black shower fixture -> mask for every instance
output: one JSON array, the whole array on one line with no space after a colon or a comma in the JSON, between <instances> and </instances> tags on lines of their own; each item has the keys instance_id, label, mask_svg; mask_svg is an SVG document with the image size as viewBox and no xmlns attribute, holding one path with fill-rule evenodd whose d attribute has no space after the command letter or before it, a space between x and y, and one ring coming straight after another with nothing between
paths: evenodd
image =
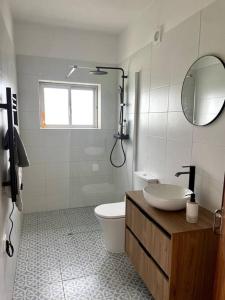
<instances>
[{"instance_id":1,"label":"black shower fixture","mask_svg":"<svg viewBox=\"0 0 225 300\"><path fill-rule=\"evenodd\" d=\"M118 133L114 134L115 142L111 151L110 156L110 161L113 166L117 168L121 167L125 164L126 160L126 154L124 150L123 144L123 140L128 140L129 136L127 132L127 122L125 118L124 117L124 109L126 105L124 100L125 90L125 81L128 77L125 73L123 68L119 67L101 66L96 66L94 69L89 67L80 67L76 65L73 65L70 70L66 77L69 78L76 69L90 69L89 74L94 75L106 75L109 73L105 70L116 70L122 72L122 77L121 75L122 83L120 87L120 106ZM120 140L121 147L123 155L123 161L119 164L114 163L112 157L115 148L117 143Z\"/></svg>"},{"instance_id":2,"label":"black shower fixture","mask_svg":"<svg viewBox=\"0 0 225 300\"><path fill-rule=\"evenodd\" d=\"M95 67L97 68L94 70L89 71L89 74L94 75L106 75L109 73L106 71L101 70L99 67Z\"/></svg>"}]
</instances>

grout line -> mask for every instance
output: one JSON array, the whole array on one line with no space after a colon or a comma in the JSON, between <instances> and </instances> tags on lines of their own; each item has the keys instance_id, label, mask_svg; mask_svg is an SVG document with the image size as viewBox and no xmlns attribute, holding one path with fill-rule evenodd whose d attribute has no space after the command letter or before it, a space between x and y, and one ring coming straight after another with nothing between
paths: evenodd
<instances>
[{"instance_id":1,"label":"grout line","mask_svg":"<svg viewBox=\"0 0 225 300\"><path fill-rule=\"evenodd\" d=\"M62 287L63 291L64 299L66 300L65 289L64 288L62 274L61 263L59 263L60 274ZM61 259L60 260L61 262Z\"/></svg>"},{"instance_id":2,"label":"grout line","mask_svg":"<svg viewBox=\"0 0 225 300\"><path fill-rule=\"evenodd\" d=\"M28 267L30 263L34 263L38 265L41 260L41 267L43 264L43 271L45 268L46 258L42 256L42 252L46 250L48 246L51 241L48 240L48 235L51 235L51 230L54 234L52 237L52 242L51 247L56 250L48 253L50 254L49 260L53 259L53 264L51 264L50 268L56 266L60 273L60 277L58 279L49 281L49 280L43 282L49 290L54 289L54 285L61 284L60 292L63 293L63 300L69 299L66 296L66 291L64 283L68 281L74 281L76 286L76 280L83 278L87 282L89 277L98 276L101 272L100 263L96 261L93 265L92 260L92 248L88 248L92 245L85 246L89 242L89 238L93 235L93 241L98 244L95 251L98 251L98 247L102 247L101 242L102 244L99 234L103 231L99 230L91 229L86 231L78 232L73 233L76 234L85 236L82 240L84 244L85 251L90 251L88 258L90 255L90 259L87 266L84 262L85 257L83 257L83 248L81 247L77 252L78 263L81 267L81 273L78 268L78 274L83 276L69 278L64 280L63 277L63 268L66 258L60 250L64 249L56 246L61 245L59 238L63 235L59 235L59 232L54 232L55 227L51 224L54 219L54 215L49 214L49 219L47 213L30 216L28 220L30 223L35 222L35 227L29 228L29 224L23 225L22 229L21 234L28 228L31 234L37 234L37 240L31 237L28 237L28 241L32 242L32 248L33 246L36 252L38 244L39 245L38 258L35 263L30 256L31 261L26 261L25 256L24 259ZM43 217L43 215L46 222L46 226L49 226L49 232L45 237L48 244L43 244L40 225L40 221ZM40 299L41 282L38 275L35 281L36 285L32 286ZM78 209L77 213L77 217L88 218L92 217L93 212L89 210L86 210L86 214L80 213ZM70 229L69 222L60 228ZM33 251L29 244L27 249L23 248L24 251L28 250ZM26 297L28 296L24 290L24 300L29 298ZM74 250L69 246L72 244L68 244L68 251ZM75 224L72 228L76 229L76 228L80 226ZM72 215L72 219L75 215L71 214L66 214L66 218L67 216ZM64 214L60 214L60 218L64 218ZM97 287L93 286L93 291L94 293ZM59 244L57 243L55 238L55 233L58 242L59 239ZM137 284L137 290L140 294L140 292ZM21 242L25 241L21 237ZM70 273L68 273L68 277L70 277ZM77 239L78 244L80 239ZM23 255L22 257L22 263L23 261ZM12 298L15 300L17 298ZM85 226L85 224L81 226ZM95 263L97 263L96 267Z\"/></svg>"},{"instance_id":3,"label":"grout line","mask_svg":"<svg viewBox=\"0 0 225 300\"><path fill-rule=\"evenodd\" d=\"M78 279L91 277L96 275L100 272L95 271L97 272L92 273L94 274L80 276L68 278L69 279L63 279L62 282L73 281Z\"/></svg>"},{"instance_id":4,"label":"grout line","mask_svg":"<svg viewBox=\"0 0 225 300\"><path fill-rule=\"evenodd\" d=\"M202 23L202 10L200 10L199 28L199 36L198 45L197 56L199 57L200 52L201 40ZM190 162L192 165L193 161L193 150L194 146L193 148L194 144L194 133L195 129L193 124L192 126L192 136L191 145L190 158Z\"/></svg>"},{"instance_id":5,"label":"grout line","mask_svg":"<svg viewBox=\"0 0 225 300\"><path fill-rule=\"evenodd\" d=\"M201 44L201 40L202 26L202 10L200 10L199 26L199 33L198 44L198 48L197 55L199 58Z\"/></svg>"}]
</instances>

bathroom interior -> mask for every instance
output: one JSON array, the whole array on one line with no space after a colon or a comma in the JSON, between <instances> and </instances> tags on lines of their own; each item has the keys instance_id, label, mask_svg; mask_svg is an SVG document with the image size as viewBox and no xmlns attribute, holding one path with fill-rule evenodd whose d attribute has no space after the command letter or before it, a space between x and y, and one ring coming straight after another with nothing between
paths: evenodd
<instances>
[{"instance_id":1,"label":"bathroom interior","mask_svg":"<svg viewBox=\"0 0 225 300\"><path fill-rule=\"evenodd\" d=\"M224 219L225 187L224 183L225 161L225 0L126 0L120 1L98 0L70 1L0 0L0 133L1 137L0 158L1 183L0 192L0 300L114 300L225 300L225 234Z\"/></svg>"}]
</instances>

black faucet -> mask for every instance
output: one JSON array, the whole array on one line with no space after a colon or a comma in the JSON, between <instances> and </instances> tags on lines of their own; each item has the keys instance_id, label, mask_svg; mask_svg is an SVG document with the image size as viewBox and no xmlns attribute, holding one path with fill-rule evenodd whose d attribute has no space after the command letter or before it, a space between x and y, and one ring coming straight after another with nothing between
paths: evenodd
<instances>
[{"instance_id":1,"label":"black faucet","mask_svg":"<svg viewBox=\"0 0 225 300\"><path fill-rule=\"evenodd\" d=\"M193 192L194 192L195 180L195 168L197 167L190 165L192 166L181 166L184 168L190 168L190 170L186 172L178 172L174 175L177 177L178 177L183 174L189 174L189 189Z\"/></svg>"}]
</instances>

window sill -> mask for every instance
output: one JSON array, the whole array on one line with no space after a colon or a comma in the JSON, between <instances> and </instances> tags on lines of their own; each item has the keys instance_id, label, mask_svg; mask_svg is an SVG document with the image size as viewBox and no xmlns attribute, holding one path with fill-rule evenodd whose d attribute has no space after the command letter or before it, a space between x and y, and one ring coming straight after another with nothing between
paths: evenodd
<instances>
[{"instance_id":1,"label":"window sill","mask_svg":"<svg viewBox=\"0 0 225 300\"><path fill-rule=\"evenodd\" d=\"M103 128L95 127L97 128L91 127L53 127L55 128L51 127L48 127L44 128L40 127L41 130L100 130Z\"/></svg>"}]
</instances>

